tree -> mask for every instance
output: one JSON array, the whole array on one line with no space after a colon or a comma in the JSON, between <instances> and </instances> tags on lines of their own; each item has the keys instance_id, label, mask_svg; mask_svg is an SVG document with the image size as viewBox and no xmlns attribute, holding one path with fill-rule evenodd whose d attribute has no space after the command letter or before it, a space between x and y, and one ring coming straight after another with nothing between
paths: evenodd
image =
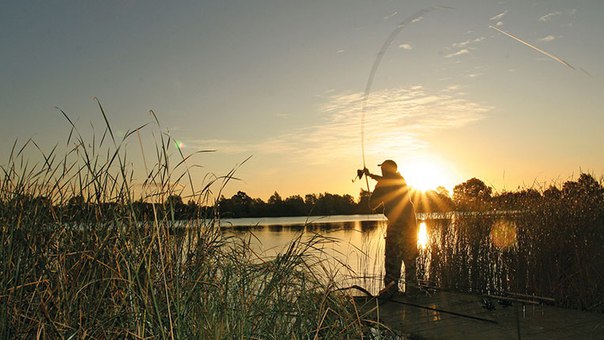
<instances>
[{"instance_id":1,"label":"tree","mask_svg":"<svg viewBox=\"0 0 604 340\"><path fill-rule=\"evenodd\" d=\"M292 216L303 216L308 214L305 203L301 196L297 195L287 197L283 204L284 205L284 209L287 213L287 215Z\"/></svg>"},{"instance_id":2,"label":"tree","mask_svg":"<svg viewBox=\"0 0 604 340\"><path fill-rule=\"evenodd\" d=\"M185 206L182 199L179 195L174 194L169 196L164 203L165 207L166 207L166 211L172 218L176 219L180 219L184 218Z\"/></svg>"},{"instance_id":3,"label":"tree","mask_svg":"<svg viewBox=\"0 0 604 340\"><path fill-rule=\"evenodd\" d=\"M577 181L569 181L564 184L561 191L562 197L567 205L573 209L576 213L586 213L600 206L604 205L604 187L589 174L582 173Z\"/></svg>"},{"instance_id":4,"label":"tree","mask_svg":"<svg viewBox=\"0 0 604 340\"><path fill-rule=\"evenodd\" d=\"M604 196L604 187L589 174L583 173L579 177L579 178L576 182L570 181L566 182L563 186L562 191L563 196L581 196L584 198L590 197L599 200Z\"/></svg>"},{"instance_id":5,"label":"tree","mask_svg":"<svg viewBox=\"0 0 604 340\"><path fill-rule=\"evenodd\" d=\"M491 198L491 205L496 209L504 211L519 210L524 210L529 206L533 207L538 206L542 198L541 193L535 189L530 188L514 192L504 192L495 196Z\"/></svg>"},{"instance_id":6,"label":"tree","mask_svg":"<svg viewBox=\"0 0 604 340\"><path fill-rule=\"evenodd\" d=\"M268 210L268 205L263 200L259 198L254 198L252 204L252 215L255 217L260 217L267 216L269 215Z\"/></svg>"},{"instance_id":7,"label":"tree","mask_svg":"<svg viewBox=\"0 0 604 340\"><path fill-rule=\"evenodd\" d=\"M312 211L318 200L317 196L314 194L306 194L305 197L304 201L306 206L309 211Z\"/></svg>"},{"instance_id":8,"label":"tree","mask_svg":"<svg viewBox=\"0 0 604 340\"><path fill-rule=\"evenodd\" d=\"M253 199L244 192L239 190L236 194L231 197L232 210L231 212L234 217L249 217L252 215L252 211Z\"/></svg>"},{"instance_id":9,"label":"tree","mask_svg":"<svg viewBox=\"0 0 604 340\"><path fill-rule=\"evenodd\" d=\"M561 198L562 197L562 193L560 189L555 186L551 186L543 192L543 194L544 198L553 200L557 200Z\"/></svg>"},{"instance_id":10,"label":"tree","mask_svg":"<svg viewBox=\"0 0 604 340\"><path fill-rule=\"evenodd\" d=\"M67 205L71 207L78 208L83 208L85 204L85 201L82 195L75 195L69 199Z\"/></svg>"},{"instance_id":11,"label":"tree","mask_svg":"<svg viewBox=\"0 0 604 340\"><path fill-rule=\"evenodd\" d=\"M451 196L449 190L442 186L438 186L435 190L437 194L441 197L446 197L451 198Z\"/></svg>"},{"instance_id":12,"label":"tree","mask_svg":"<svg viewBox=\"0 0 604 340\"><path fill-rule=\"evenodd\" d=\"M282 197L277 193L279 192L274 192L274 194L270 196L267 202L268 208L271 216L283 216L284 210Z\"/></svg>"},{"instance_id":13,"label":"tree","mask_svg":"<svg viewBox=\"0 0 604 340\"><path fill-rule=\"evenodd\" d=\"M65 217L69 220L74 220L83 219L86 214L88 210L88 207L83 196L81 195L75 195L70 198L67 202L66 209L66 215Z\"/></svg>"},{"instance_id":14,"label":"tree","mask_svg":"<svg viewBox=\"0 0 604 340\"><path fill-rule=\"evenodd\" d=\"M283 201L281 196L275 191L269 198L267 203L271 205L275 205L283 203L281 202Z\"/></svg>"},{"instance_id":15,"label":"tree","mask_svg":"<svg viewBox=\"0 0 604 340\"><path fill-rule=\"evenodd\" d=\"M412 201L414 204L416 212L445 212L453 210L454 205L452 200L448 195L448 191L442 187L440 187L446 191L446 195L443 191L439 192L434 190L429 190L425 192L419 191L414 191L411 193Z\"/></svg>"},{"instance_id":16,"label":"tree","mask_svg":"<svg viewBox=\"0 0 604 340\"><path fill-rule=\"evenodd\" d=\"M490 202L492 192L492 188L487 186L484 182L477 178L472 178L465 182L455 186L453 192L453 201L457 209L462 210L483 210L487 209Z\"/></svg>"},{"instance_id":17,"label":"tree","mask_svg":"<svg viewBox=\"0 0 604 340\"><path fill-rule=\"evenodd\" d=\"M368 190L361 189L357 206L356 212L360 214L368 214L372 213L371 209L369 207L369 199L371 195L371 192L367 191Z\"/></svg>"}]
</instances>

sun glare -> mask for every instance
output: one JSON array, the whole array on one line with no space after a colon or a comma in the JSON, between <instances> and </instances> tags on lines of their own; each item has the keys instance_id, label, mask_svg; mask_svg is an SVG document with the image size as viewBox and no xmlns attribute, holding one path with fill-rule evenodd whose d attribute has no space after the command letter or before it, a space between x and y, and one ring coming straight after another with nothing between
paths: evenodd
<instances>
[{"instance_id":1,"label":"sun glare","mask_svg":"<svg viewBox=\"0 0 604 340\"><path fill-rule=\"evenodd\" d=\"M423 191L433 190L440 186L442 186L448 189L451 185L452 181L451 179L452 175L450 170L439 161L428 159L421 159L402 166L400 170L401 173L411 187Z\"/></svg>"}]
</instances>

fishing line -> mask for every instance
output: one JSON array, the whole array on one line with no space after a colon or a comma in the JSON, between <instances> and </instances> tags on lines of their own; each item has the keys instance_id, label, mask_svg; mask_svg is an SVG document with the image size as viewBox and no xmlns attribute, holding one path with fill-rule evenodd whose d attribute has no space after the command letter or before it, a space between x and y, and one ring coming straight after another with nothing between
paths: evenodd
<instances>
[{"instance_id":1,"label":"fishing line","mask_svg":"<svg viewBox=\"0 0 604 340\"><path fill-rule=\"evenodd\" d=\"M405 27L411 23L417 22L421 20L425 14L437 9L451 9L450 7L442 6L431 6L433 7L423 9L408 17L399 23L396 28L392 31L384 42L377 54L370 71L362 101L361 120L361 141L362 153L363 169L366 169L365 145L365 118L368 100L376 73L384 55L396 37ZM367 175L365 177L368 193L370 190Z\"/></svg>"}]
</instances>

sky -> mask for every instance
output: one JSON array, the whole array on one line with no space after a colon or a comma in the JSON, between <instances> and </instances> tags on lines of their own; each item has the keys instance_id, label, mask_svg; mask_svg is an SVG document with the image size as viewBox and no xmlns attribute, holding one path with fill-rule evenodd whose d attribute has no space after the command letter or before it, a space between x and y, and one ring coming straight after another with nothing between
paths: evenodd
<instances>
[{"instance_id":1,"label":"sky","mask_svg":"<svg viewBox=\"0 0 604 340\"><path fill-rule=\"evenodd\" d=\"M85 135L101 134L104 124L95 98L99 99L118 136L154 120L148 111L153 110L161 122L161 130L171 135L184 155L211 149L216 152L195 154L188 162L194 165L194 182L203 182L206 174L224 175L236 167L237 181L231 181L223 193L228 196L240 190L265 200L276 191L283 197L325 192L358 196L366 182L352 179L364 164L376 174L384 159L394 159L409 184L418 188L452 187L475 176L499 192L558 184L587 171L598 178L604 174L604 64L604 3L598 0L420 1L339 0L319 1L270 0L240 1L3 1L0 10L0 164L5 164L14 141L35 140L45 153L66 142L71 127L56 107L65 111ZM129 142L129 158L138 175L135 180L145 180L144 154L153 154L153 146L144 144L158 133L151 124L143 129L142 145L135 138ZM381 58L369 86L370 74L379 54ZM398 29L392 40L382 49L388 37ZM34 149L32 159L40 156Z\"/></svg>"}]
</instances>

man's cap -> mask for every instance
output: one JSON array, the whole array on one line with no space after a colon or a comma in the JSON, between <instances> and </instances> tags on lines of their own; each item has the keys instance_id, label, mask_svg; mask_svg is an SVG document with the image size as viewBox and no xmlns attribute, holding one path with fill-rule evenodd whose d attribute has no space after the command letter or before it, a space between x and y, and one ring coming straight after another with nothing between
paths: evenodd
<instances>
[{"instance_id":1,"label":"man's cap","mask_svg":"<svg viewBox=\"0 0 604 340\"><path fill-rule=\"evenodd\" d=\"M397 164L392 160L386 160L380 164L378 164L378 166L383 167L389 168L394 170L395 172L397 168Z\"/></svg>"}]
</instances>

